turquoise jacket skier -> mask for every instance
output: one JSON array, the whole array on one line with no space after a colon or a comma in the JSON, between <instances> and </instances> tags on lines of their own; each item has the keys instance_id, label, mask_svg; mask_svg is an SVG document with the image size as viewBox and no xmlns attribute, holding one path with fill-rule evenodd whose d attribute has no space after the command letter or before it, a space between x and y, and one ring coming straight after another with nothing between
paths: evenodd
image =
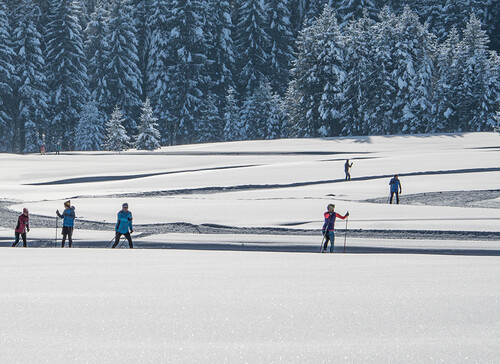
<instances>
[{"instance_id":1,"label":"turquoise jacket skier","mask_svg":"<svg viewBox=\"0 0 500 364\"><path fill-rule=\"evenodd\" d=\"M133 231L132 222L132 214L130 211L126 211L122 210L118 212L118 219L115 228L116 233L125 234L129 232L130 231L128 230Z\"/></svg>"},{"instance_id":2,"label":"turquoise jacket skier","mask_svg":"<svg viewBox=\"0 0 500 364\"><path fill-rule=\"evenodd\" d=\"M74 227L74 223L76 216L75 211L75 207L70 205L69 201L66 201L64 205L65 209L61 215L59 212L60 211L56 211L57 216L62 219L63 219L63 227Z\"/></svg>"}]
</instances>

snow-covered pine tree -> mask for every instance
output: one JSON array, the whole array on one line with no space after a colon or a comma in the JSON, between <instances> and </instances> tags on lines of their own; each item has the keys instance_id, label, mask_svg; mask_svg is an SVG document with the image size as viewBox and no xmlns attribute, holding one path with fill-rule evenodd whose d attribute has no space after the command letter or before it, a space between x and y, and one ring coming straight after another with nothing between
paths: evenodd
<instances>
[{"instance_id":1,"label":"snow-covered pine tree","mask_svg":"<svg viewBox=\"0 0 500 364\"><path fill-rule=\"evenodd\" d=\"M281 96L285 94L289 80L289 72L294 56L292 26L290 20L289 0L269 0L270 19L269 34L271 41L271 47L269 56L270 64L269 81L274 92L276 92Z\"/></svg>"},{"instance_id":2,"label":"snow-covered pine tree","mask_svg":"<svg viewBox=\"0 0 500 364\"><path fill-rule=\"evenodd\" d=\"M171 142L188 143L197 139L195 132L195 125L204 107L204 96L208 89L209 78L207 74L208 67L207 60L208 49L206 36L203 32L207 9L203 7L204 2L200 0L174 0L170 13L169 21L173 27L169 34L168 51L169 60L165 75L168 81L169 93L169 99L162 100L172 115L175 133Z\"/></svg>"},{"instance_id":3,"label":"snow-covered pine tree","mask_svg":"<svg viewBox=\"0 0 500 364\"><path fill-rule=\"evenodd\" d=\"M51 0L46 35L46 71L50 93L50 100L49 109L50 121L46 130L47 144L49 148L61 140L63 149L73 148L74 130L85 100L88 96L87 81L87 72L83 47L82 30L80 25L81 3L73 0Z\"/></svg>"},{"instance_id":4,"label":"snow-covered pine tree","mask_svg":"<svg viewBox=\"0 0 500 364\"><path fill-rule=\"evenodd\" d=\"M321 83L315 72L315 66L318 52L315 42L315 27L309 26L300 31L297 43L298 54L291 70L291 81L288 88L285 101L290 125L290 135L293 137L314 137L318 136L317 132L319 125L320 116L318 110L319 103L320 101L318 97L322 91Z\"/></svg>"},{"instance_id":5,"label":"snow-covered pine tree","mask_svg":"<svg viewBox=\"0 0 500 364\"><path fill-rule=\"evenodd\" d=\"M330 6L326 6L314 26L316 37L316 46L318 51L315 71L322 85L322 91L318 109L321 119L321 126L317 131L320 136L339 136L343 128L342 121L341 109L345 99L345 88L346 70L344 69L345 59L345 42L336 19L336 15Z\"/></svg>"},{"instance_id":6,"label":"snow-covered pine tree","mask_svg":"<svg viewBox=\"0 0 500 364\"><path fill-rule=\"evenodd\" d=\"M30 0L23 0L15 10L13 38L14 48L16 55L16 72L19 82L17 86L16 106L17 112L15 140L15 152L33 152L39 149L39 136L35 135L44 129L46 111L48 107L48 100L46 78L44 72L44 60L41 47L42 34L37 30L37 24L40 17L40 9Z\"/></svg>"},{"instance_id":7,"label":"snow-covered pine tree","mask_svg":"<svg viewBox=\"0 0 500 364\"><path fill-rule=\"evenodd\" d=\"M127 134L127 132L123 124L125 120L123 114L118 106L115 106L110 118L105 125L105 139L102 145L102 149L110 151L116 151L120 152L129 149L129 144L130 138Z\"/></svg>"},{"instance_id":8,"label":"snow-covered pine tree","mask_svg":"<svg viewBox=\"0 0 500 364\"><path fill-rule=\"evenodd\" d=\"M169 84L170 80L168 67L173 64L173 57L168 53L173 50L169 46L169 37L173 25L169 22L170 12L170 3L162 0L152 0L151 7L152 11L148 21L150 24L151 32L149 36L149 51L147 69L147 93L151 103L154 112L158 119L158 126L161 136L161 144L166 145L173 144L175 140L176 131L176 121L170 111L172 97Z\"/></svg>"},{"instance_id":9,"label":"snow-covered pine tree","mask_svg":"<svg viewBox=\"0 0 500 364\"><path fill-rule=\"evenodd\" d=\"M240 115L241 115L242 129L244 131L246 138L250 140L265 139L267 135L269 121L271 113L271 100L272 96L270 84L266 82L260 85L253 94L249 95L245 100Z\"/></svg>"},{"instance_id":10,"label":"snow-covered pine tree","mask_svg":"<svg viewBox=\"0 0 500 364\"><path fill-rule=\"evenodd\" d=\"M346 82L344 90L345 100L342 105L341 115L344 126L342 134L347 135L366 135L370 133L369 125L372 115L372 111L368 102L374 94L375 87L373 74L376 68L374 63L375 45L375 38L373 26L373 22L366 13L361 19L352 21L344 29L345 35L346 55L345 66L347 70Z\"/></svg>"},{"instance_id":11,"label":"snow-covered pine tree","mask_svg":"<svg viewBox=\"0 0 500 364\"><path fill-rule=\"evenodd\" d=\"M237 52L238 88L238 92L243 98L257 89L260 84L268 81L269 69L268 69L271 44L271 37L265 32L269 23L268 16L268 10L263 0L239 0L236 36L235 44Z\"/></svg>"},{"instance_id":12,"label":"snow-covered pine tree","mask_svg":"<svg viewBox=\"0 0 500 364\"><path fill-rule=\"evenodd\" d=\"M210 91L206 97L204 105L203 111L198 119L195 124L196 135L197 137L196 142L214 142L222 140L223 128L222 119L220 115L219 110L216 105L216 98Z\"/></svg>"},{"instance_id":13,"label":"snow-covered pine tree","mask_svg":"<svg viewBox=\"0 0 500 364\"><path fill-rule=\"evenodd\" d=\"M141 77L142 93L140 96L141 100L146 98L151 87L148 81L147 70L149 51L151 27L150 20L150 15L153 9L151 6L154 0L131 0L131 4L133 13L132 17L135 21L137 44L138 66Z\"/></svg>"},{"instance_id":14,"label":"snow-covered pine tree","mask_svg":"<svg viewBox=\"0 0 500 364\"><path fill-rule=\"evenodd\" d=\"M287 107L291 121L292 136L310 137L338 135L341 129L340 122L340 107L343 97L343 83L345 79L345 71L342 65L345 48L342 36L332 8L326 5L322 14L313 25L303 30L299 36L298 47L299 51L292 73L294 79L287 94Z\"/></svg>"},{"instance_id":15,"label":"snow-covered pine tree","mask_svg":"<svg viewBox=\"0 0 500 364\"><path fill-rule=\"evenodd\" d=\"M286 136L286 128L284 128L286 121L286 117L285 113L283 109L283 101L280 95L275 93L271 96L270 107L270 111L268 125L266 134L265 139L275 139L282 138Z\"/></svg>"},{"instance_id":16,"label":"snow-covered pine tree","mask_svg":"<svg viewBox=\"0 0 500 364\"><path fill-rule=\"evenodd\" d=\"M461 103L458 113L459 118L457 128L461 131L481 131L490 129L493 124L493 119L498 99L498 95L492 89L498 81L498 74L490 77L496 77L496 81L491 82L488 78L490 61L487 49L488 38L478 18L472 13L463 34L462 46L464 58L463 61L464 66L459 99Z\"/></svg>"},{"instance_id":17,"label":"snow-covered pine tree","mask_svg":"<svg viewBox=\"0 0 500 364\"><path fill-rule=\"evenodd\" d=\"M4 2L0 2L0 152L11 152L13 149L14 122L13 113L13 87L16 80L14 65L15 52L12 47L11 40L11 31L8 14L8 10Z\"/></svg>"},{"instance_id":18,"label":"snow-covered pine tree","mask_svg":"<svg viewBox=\"0 0 500 364\"><path fill-rule=\"evenodd\" d=\"M229 88L225 104L223 120L224 128L223 132L224 136L223 140L230 141L240 140L244 138L241 136L242 129L240 121L240 111L237 104L235 95L235 91L233 88Z\"/></svg>"},{"instance_id":19,"label":"snow-covered pine tree","mask_svg":"<svg viewBox=\"0 0 500 364\"><path fill-rule=\"evenodd\" d=\"M136 148L140 150L154 150L160 148L160 142L161 136L158 130L157 118L153 114L152 108L150 104L150 100L147 98L145 102L143 103L139 126L138 127L138 135L135 144Z\"/></svg>"},{"instance_id":20,"label":"snow-covered pine tree","mask_svg":"<svg viewBox=\"0 0 500 364\"><path fill-rule=\"evenodd\" d=\"M85 104L75 131L75 149L85 151L96 151L100 150L104 139L103 130L104 132L104 118L102 114L97 108L97 104L94 100L90 100Z\"/></svg>"},{"instance_id":21,"label":"snow-covered pine tree","mask_svg":"<svg viewBox=\"0 0 500 364\"><path fill-rule=\"evenodd\" d=\"M397 17L398 21L397 41L395 50L396 60L398 91L394 109L395 123L399 122L398 132L409 133L421 133L428 129L432 119L432 97L434 77L434 66L432 58L435 53L434 40L427 28L420 23L417 15L406 6L401 14ZM399 110L397 102L401 102Z\"/></svg>"},{"instance_id":22,"label":"snow-covered pine tree","mask_svg":"<svg viewBox=\"0 0 500 364\"><path fill-rule=\"evenodd\" d=\"M42 140L40 137L40 131L36 124L31 121L27 121L24 125L24 144L25 146L22 152L25 153L32 153L39 152L42 144Z\"/></svg>"},{"instance_id":23,"label":"snow-covered pine tree","mask_svg":"<svg viewBox=\"0 0 500 364\"><path fill-rule=\"evenodd\" d=\"M110 45L104 40L109 31L108 27L109 15L107 4L100 2L94 5L94 10L90 15L89 21L85 30L85 52L87 59L87 70L89 81L88 88L91 94L91 98L96 101L96 105L101 112L107 111L107 106L111 97L109 90L105 85L105 79L107 72L106 66L109 61Z\"/></svg>"},{"instance_id":24,"label":"snow-covered pine tree","mask_svg":"<svg viewBox=\"0 0 500 364\"><path fill-rule=\"evenodd\" d=\"M210 17L207 22L208 32L209 36L208 43L208 61L210 65L210 88L215 98L215 106L219 109L220 117L223 117L223 113L225 105L228 90L235 87L233 76L235 65L235 60L233 39L234 27L232 22L230 1L226 0L208 0L208 13Z\"/></svg>"},{"instance_id":25,"label":"snow-covered pine tree","mask_svg":"<svg viewBox=\"0 0 500 364\"><path fill-rule=\"evenodd\" d=\"M133 18L133 11L129 0L112 0L109 21L108 25L109 31L104 40L105 43L110 45L109 58L105 65L107 71L104 77L104 85L110 100L106 100L106 114L109 114L115 105L122 105L125 121L125 126L129 134L135 129L136 125L135 121L139 115L141 102L140 97L142 93L141 82L142 78L138 65L139 60L138 55L135 22Z\"/></svg>"},{"instance_id":26,"label":"snow-covered pine tree","mask_svg":"<svg viewBox=\"0 0 500 364\"><path fill-rule=\"evenodd\" d=\"M436 65L436 78L433 97L433 121L425 132L434 133L451 132L455 130L457 123L457 115L459 107L459 100L458 96L462 81L463 67L464 66L460 58L462 45L460 41L458 31L453 27L448 34L447 38L443 43L439 45L435 63Z\"/></svg>"}]
</instances>

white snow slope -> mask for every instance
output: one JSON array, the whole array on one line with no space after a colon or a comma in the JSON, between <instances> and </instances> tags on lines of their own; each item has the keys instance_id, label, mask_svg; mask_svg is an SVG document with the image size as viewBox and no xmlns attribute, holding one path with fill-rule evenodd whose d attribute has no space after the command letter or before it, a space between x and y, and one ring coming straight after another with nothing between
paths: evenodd
<instances>
[{"instance_id":1,"label":"white snow slope","mask_svg":"<svg viewBox=\"0 0 500 364\"><path fill-rule=\"evenodd\" d=\"M302 243L316 248L320 242L315 235L182 234L163 231L135 239L136 247L161 246L170 241L194 246L188 250L156 249L63 249L11 248L15 215L3 211L0 223L0 362L12 363L123 362L131 363L186 362L279 362L283 363L326 362L419 362L498 362L500 355L500 262L498 241L413 240L410 232L403 241L348 237L347 245L419 248L419 252L466 249L464 255L430 254L342 254L343 234L337 233L336 254L280 253L278 247ZM335 202L340 213L350 210L350 229L477 232L500 232L499 197L490 193L500 189L500 137L492 132L457 135L410 136L240 142L169 147L154 152L96 153L70 153L63 155L0 155L0 169L5 172L0 182L0 198L17 212L25 205L34 214L51 216L70 197L80 220L113 222L122 202L127 201L134 215L135 235L153 224L169 223L218 224L236 227L285 227L291 229L321 229L325 204ZM90 247L112 238L112 230L80 230L77 223L75 246ZM403 189L401 205L386 205L390 175L400 173ZM54 239L54 231L33 217L29 241ZM233 251L246 243L277 248L275 252ZM346 158L353 159L352 180L344 183L343 165Z\"/></svg>"}]
</instances>

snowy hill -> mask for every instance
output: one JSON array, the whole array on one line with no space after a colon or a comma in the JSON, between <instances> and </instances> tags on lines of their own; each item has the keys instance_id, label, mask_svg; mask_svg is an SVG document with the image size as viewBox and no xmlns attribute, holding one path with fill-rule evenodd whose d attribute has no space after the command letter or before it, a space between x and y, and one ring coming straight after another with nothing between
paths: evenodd
<instances>
[{"instance_id":1,"label":"snowy hill","mask_svg":"<svg viewBox=\"0 0 500 364\"><path fill-rule=\"evenodd\" d=\"M254 141L176 146L150 152L131 150L120 154L105 152L77 152L60 155L0 155L0 166L5 173L0 184L0 248L1 300L0 358L7 362L362 362L495 362L500 354L498 342L500 289L500 137L493 133ZM325 205L334 202L338 213L350 212L346 251L343 255L345 221L337 221L336 254L303 254L319 250ZM89 249L36 249L54 246L56 209L62 210L64 200L70 199L76 210L75 246ZM116 214L124 201L128 202L134 218L135 249L102 249L112 240ZM30 210L31 222L27 249L12 249L14 223L23 206ZM388 205L389 179L398 172L403 188L400 205ZM344 181L344 159L353 161L351 182Z\"/></svg>"}]
</instances>

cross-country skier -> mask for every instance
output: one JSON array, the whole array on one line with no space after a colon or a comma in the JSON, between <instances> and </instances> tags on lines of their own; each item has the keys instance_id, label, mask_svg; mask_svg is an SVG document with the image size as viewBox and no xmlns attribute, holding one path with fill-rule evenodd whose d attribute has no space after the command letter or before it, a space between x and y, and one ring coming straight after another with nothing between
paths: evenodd
<instances>
[{"instance_id":1,"label":"cross-country skier","mask_svg":"<svg viewBox=\"0 0 500 364\"><path fill-rule=\"evenodd\" d=\"M23 208L23 212L18 218L18 220L17 225L15 229L15 241L11 247L15 247L19 242L20 237L22 237L23 243L23 247L27 247L26 232L30 232L29 225L29 212L27 208Z\"/></svg>"},{"instance_id":2,"label":"cross-country skier","mask_svg":"<svg viewBox=\"0 0 500 364\"><path fill-rule=\"evenodd\" d=\"M58 209L56 212L57 216L63 220L62 237L63 235L62 242L62 248L65 244L66 237L68 237L69 246L71 249L72 243L72 236L74 225L74 221L76 217L75 211L75 207L71 205L70 199L64 202L65 209L61 215Z\"/></svg>"},{"instance_id":3,"label":"cross-country skier","mask_svg":"<svg viewBox=\"0 0 500 364\"><path fill-rule=\"evenodd\" d=\"M390 204L392 204L392 202L394 194L396 195L396 201L398 205L399 203L399 196L402 192L402 186L397 174L390 180L389 184L390 186Z\"/></svg>"},{"instance_id":4,"label":"cross-country skier","mask_svg":"<svg viewBox=\"0 0 500 364\"><path fill-rule=\"evenodd\" d=\"M122 210L118 212L117 221L115 228L115 242L111 248L115 248L118 244L120 240L121 235L124 235L127 240L128 240L129 246L132 250L133 245L130 233L133 233L132 220L132 213L128 209L128 204L123 202L122 206Z\"/></svg>"},{"instance_id":5,"label":"cross-country skier","mask_svg":"<svg viewBox=\"0 0 500 364\"><path fill-rule=\"evenodd\" d=\"M344 219L349 216L349 211L343 216L335 212L334 213L335 205L330 203L327 207L328 211L324 213L325 222L322 228L322 232L325 240L322 252L326 252L328 246L328 242L331 241L330 252L333 253L334 251L334 226L336 218Z\"/></svg>"},{"instance_id":6,"label":"cross-country skier","mask_svg":"<svg viewBox=\"0 0 500 364\"><path fill-rule=\"evenodd\" d=\"M345 170L345 180L347 181L351 179L350 170L351 166L352 168L353 162L349 163L349 159L347 159L344 166Z\"/></svg>"}]
</instances>

